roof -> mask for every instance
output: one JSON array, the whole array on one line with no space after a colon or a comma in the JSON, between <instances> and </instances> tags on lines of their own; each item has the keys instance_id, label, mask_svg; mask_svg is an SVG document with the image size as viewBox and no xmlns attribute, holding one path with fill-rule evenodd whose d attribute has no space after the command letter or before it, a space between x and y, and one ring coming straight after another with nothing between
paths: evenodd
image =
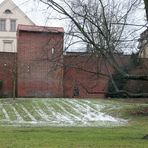
<instances>
[{"instance_id":1,"label":"roof","mask_svg":"<svg viewBox=\"0 0 148 148\"><path fill-rule=\"evenodd\" d=\"M59 33L64 33L64 31L63 27L51 27L41 26L27 25L18 25L18 31L34 32L44 32Z\"/></svg>"}]
</instances>

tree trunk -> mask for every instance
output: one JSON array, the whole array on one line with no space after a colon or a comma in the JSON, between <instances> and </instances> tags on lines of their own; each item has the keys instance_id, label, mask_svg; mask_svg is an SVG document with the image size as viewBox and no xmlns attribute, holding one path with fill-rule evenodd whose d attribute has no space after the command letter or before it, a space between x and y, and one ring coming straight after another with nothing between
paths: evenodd
<instances>
[{"instance_id":1,"label":"tree trunk","mask_svg":"<svg viewBox=\"0 0 148 148\"><path fill-rule=\"evenodd\" d=\"M148 21L148 0L144 0L145 8L147 21Z\"/></svg>"}]
</instances>

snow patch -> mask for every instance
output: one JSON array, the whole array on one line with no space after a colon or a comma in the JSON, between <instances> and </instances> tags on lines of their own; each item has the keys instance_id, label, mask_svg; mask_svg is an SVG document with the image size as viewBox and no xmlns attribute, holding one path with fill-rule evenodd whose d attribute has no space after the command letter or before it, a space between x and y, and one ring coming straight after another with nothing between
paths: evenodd
<instances>
[{"instance_id":1,"label":"snow patch","mask_svg":"<svg viewBox=\"0 0 148 148\"><path fill-rule=\"evenodd\" d=\"M17 121L20 122L24 122L23 118L19 113L14 106L11 106L11 107L13 110L17 118Z\"/></svg>"},{"instance_id":2,"label":"snow patch","mask_svg":"<svg viewBox=\"0 0 148 148\"><path fill-rule=\"evenodd\" d=\"M33 115L21 104L20 105L22 109L23 111L24 109L24 111L29 117L32 121L37 121Z\"/></svg>"},{"instance_id":3,"label":"snow patch","mask_svg":"<svg viewBox=\"0 0 148 148\"><path fill-rule=\"evenodd\" d=\"M10 121L10 118L7 112L3 106L4 105L0 104L0 108L1 108L5 118L7 121Z\"/></svg>"},{"instance_id":4,"label":"snow patch","mask_svg":"<svg viewBox=\"0 0 148 148\"><path fill-rule=\"evenodd\" d=\"M31 102L32 108L28 109L20 102L15 104L16 105L10 104L4 107L3 102L1 102L0 106L3 116L4 114L5 120L0 118L0 124L2 125L23 126L71 126L79 126L83 127L90 126L92 127L97 126L119 126L123 125L127 123L127 120L116 118L106 114L101 111L105 106L105 103L104 105L95 103L91 101L85 100L78 100L72 99L74 100L68 99L45 99L39 100L41 99L36 99ZM13 120L12 121L11 116L6 110L7 106L12 108L17 119L18 120ZM19 112L16 108L16 106L21 108L24 112L24 114L20 114ZM36 119L34 113L35 113L42 118L40 119ZM27 116L31 119L29 121L25 121L25 116ZM40 107L43 106L44 108Z\"/></svg>"}]
</instances>

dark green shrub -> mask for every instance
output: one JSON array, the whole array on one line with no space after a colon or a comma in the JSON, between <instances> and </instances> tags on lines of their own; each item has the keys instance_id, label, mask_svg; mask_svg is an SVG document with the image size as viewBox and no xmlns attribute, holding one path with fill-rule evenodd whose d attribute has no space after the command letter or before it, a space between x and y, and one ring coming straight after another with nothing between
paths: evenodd
<instances>
[{"instance_id":1,"label":"dark green shrub","mask_svg":"<svg viewBox=\"0 0 148 148\"><path fill-rule=\"evenodd\" d=\"M138 55L133 53L133 55L132 53L128 64L129 65L124 65L122 66L123 72L124 70L127 74L128 73L132 70L136 68L140 65L142 64L142 62L138 57ZM127 84L128 80L123 78L123 77L119 72L115 72L112 76L114 81L115 81L116 84L119 89L119 90L123 90L124 89L126 84ZM117 94L111 81L112 80L109 80L108 89L108 95L105 97L119 98L123 98L127 97L126 95L122 94L118 93L120 94ZM139 91L138 93L140 93Z\"/></svg>"},{"instance_id":2,"label":"dark green shrub","mask_svg":"<svg viewBox=\"0 0 148 148\"><path fill-rule=\"evenodd\" d=\"M116 84L119 89L119 90L123 90L124 87L127 82L127 80L123 78L121 74L120 73L116 73L112 76ZM111 81L112 80L109 80L108 89L109 95L108 93L107 97L116 98L121 98L119 97L123 98L126 97L122 95L124 94L117 94L113 85Z\"/></svg>"}]
</instances>

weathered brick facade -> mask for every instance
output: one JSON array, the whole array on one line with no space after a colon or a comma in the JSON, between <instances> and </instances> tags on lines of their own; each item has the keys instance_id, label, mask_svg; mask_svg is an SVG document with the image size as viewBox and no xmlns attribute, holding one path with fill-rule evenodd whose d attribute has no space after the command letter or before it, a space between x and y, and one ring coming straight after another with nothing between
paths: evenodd
<instances>
[{"instance_id":1,"label":"weathered brick facade","mask_svg":"<svg viewBox=\"0 0 148 148\"><path fill-rule=\"evenodd\" d=\"M63 63L63 56L61 51L63 50L63 30L60 28L52 28L24 26L19 26L18 31L18 42L17 63L18 74L17 79L17 96L20 97L62 97L63 95L63 68L58 64Z\"/></svg>"},{"instance_id":2,"label":"weathered brick facade","mask_svg":"<svg viewBox=\"0 0 148 148\"><path fill-rule=\"evenodd\" d=\"M96 97L100 98L104 98L106 92L108 87L108 77L106 76L107 72L107 69L105 61L101 58L98 58L94 56L91 57L89 54L83 54L81 55L77 54L75 55L72 54L64 56L64 66L65 64L64 73L64 96L67 97L75 97L75 89L77 88L79 92L78 96L76 97L88 98L92 98ZM109 67L110 71L113 71L113 69Z\"/></svg>"},{"instance_id":3,"label":"weathered brick facade","mask_svg":"<svg viewBox=\"0 0 148 148\"><path fill-rule=\"evenodd\" d=\"M0 52L0 79L2 82L2 87L0 89L0 96L11 97L12 97L13 91L13 81L14 73L13 73L15 66L14 68L15 64L15 61L16 57L15 59L16 54L14 53L9 53Z\"/></svg>"},{"instance_id":4,"label":"weathered brick facade","mask_svg":"<svg viewBox=\"0 0 148 148\"><path fill-rule=\"evenodd\" d=\"M107 91L109 77L107 76L108 72L113 73L114 71L112 67L107 64L103 58L88 54L84 53L70 53L63 56L63 50L64 32L63 28L32 26L19 25L18 30L17 37L18 45L17 54L7 53L0 53L0 78L4 83L0 91L0 95L5 96L12 97L13 90L14 86L13 79L13 70L15 67L17 71L16 91L17 97L66 97L95 98L104 98ZM124 56L117 57L119 65L124 65L128 63L128 58ZM15 60L17 61L15 65Z\"/></svg>"},{"instance_id":5,"label":"weathered brick facade","mask_svg":"<svg viewBox=\"0 0 148 148\"><path fill-rule=\"evenodd\" d=\"M66 97L74 97L76 88L79 92L79 96L77 97L88 98L104 98L108 90L109 74L110 73L114 73L114 68L108 64L106 60L101 57L97 57L94 55L83 53L70 53L64 56L64 66L65 64L64 73L64 81L63 79L64 95ZM118 55L116 55L116 61L117 59L119 65L122 66L128 65L128 64L130 60L130 56Z\"/></svg>"}]
</instances>

